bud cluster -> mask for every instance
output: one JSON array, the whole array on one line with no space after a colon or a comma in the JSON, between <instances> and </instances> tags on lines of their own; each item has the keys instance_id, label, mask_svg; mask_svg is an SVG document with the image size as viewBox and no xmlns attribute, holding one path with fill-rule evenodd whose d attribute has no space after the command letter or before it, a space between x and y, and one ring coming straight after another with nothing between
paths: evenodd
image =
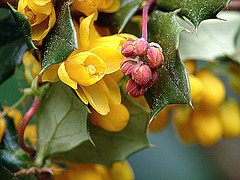
<instances>
[{"instance_id":1,"label":"bud cluster","mask_svg":"<svg viewBox=\"0 0 240 180\"><path fill-rule=\"evenodd\" d=\"M148 43L144 38L136 39L128 39L122 47L121 52L126 58L122 62L120 67L123 74L129 78L126 88L127 93L131 96L136 98L144 95L147 89L151 86L157 81L158 77L158 71L157 69L162 67L164 60L161 47L156 43Z\"/></svg>"}]
</instances>

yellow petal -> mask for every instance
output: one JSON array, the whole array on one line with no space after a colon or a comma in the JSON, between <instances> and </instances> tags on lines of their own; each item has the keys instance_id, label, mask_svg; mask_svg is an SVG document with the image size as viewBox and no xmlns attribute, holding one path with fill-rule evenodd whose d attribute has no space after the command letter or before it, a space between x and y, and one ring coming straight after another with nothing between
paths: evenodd
<instances>
[{"instance_id":1,"label":"yellow petal","mask_svg":"<svg viewBox=\"0 0 240 180\"><path fill-rule=\"evenodd\" d=\"M100 36L97 31L94 25L94 21L96 20L95 15L95 13L91 15L81 21L80 26L80 36L81 46L83 47L79 47L83 50L86 50L91 42L100 37Z\"/></svg>"},{"instance_id":2,"label":"yellow petal","mask_svg":"<svg viewBox=\"0 0 240 180\"><path fill-rule=\"evenodd\" d=\"M6 127L6 123L5 119L1 118L0 119L0 143L1 143L3 136L5 132Z\"/></svg>"},{"instance_id":3,"label":"yellow petal","mask_svg":"<svg viewBox=\"0 0 240 180\"><path fill-rule=\"evenodd\" d=\"M89 49L90 49L100 46L105 46L110 47L112 48L120 51L122 46L126 41L124 38L117 36L104 36L106 37L101 37L92 42L91 43L89 47Z\"/></svg>"},{"instance_id":4,"label":"yellow petal","mask_svg":"<svg viewBox=\"0 0 240 180\"><path fill-rule=\"evenodd\" d=\"M51 11L54 11L53 4L51 1L46 1L46 3L42 5L40 4L36 4L38 3L37 1L29 0L28 3L29 8L33 11L35 15L38 15L38 13L47 14L45 15L49 15L53 12Z\"/></svg>"},{"instance_id":5,"label":"yellow petal","mask_svg":"<svg viewBox=\"0 0 240 180\"><path fill-rule=\"evenodd\" d=\"M79 98L86 104L88 104L88 100L81 87L82 86L77 86L79 87L75 90Z\"/></svg>"},{"instance_id":6,"label":"yellow petal","mask_svg":"<svg viewBox=\"0 0 240 180\"><path fill-rule=\"evenodd\" d=\"M112 36L114 36L121 37L126 39L129 38L133 38L131 39L138 38L134 35L125 33L120 33L122 34L116 34Z\"/></svg>"},{"instance_id":7,"label":"yellow petal","mask_svg":"<svg viewBox=\"0 0 240 180\"><path fill-rule=\"evenodd\" d=\"M31 27L32 33L32 40L40 41L41 40L45 37L53 26L54 26L56 19L55 11L53 11L51 15L50 13L50 17L49 15L44 21L37 25Z\"/></svg>"},{"instance_id":8,"label":"yellow petal","mask_svg":"<svg viewBox=\"0 0 240 180\"><path fill-rule=\"evenodd\" d=\"M99 3L98 8L99 11L104 10L110 8L110 7L113 3L114 0L103 0Z\"/></svg>"},{"instance_id":9,"label":"yellow petal","mask_svg":"<svg viewBox=\"0 0 240 180\"><path fill-rule=\"evenodd\" d=\"M120 1L118 0L113 0L113 2L110 7L109 6L106 10L105 8L99 9L100 12L110 13L114 13L114 12L118 11L118 10L120 7Z\"/></svg>"},{"instance_id":10,"label":"yellow petal","mask_svg":"<svg viewBox=\"0 0 240 180\"><path fill-rule=\"evenodd\" d=\"M63 63L59 66L58 71L58 75L61 81L68 85L74 89L77 89L77 82L71 79L68 74L65 67L65 63Z\"/></svg>"},{"instance_id":11,"label":"yellow petal","mask_svg":"<svg viewBox=\"0 0 240 180\"><path fill-rule=\"evenodd\" d=\"M127 161L122 161L124 162L118 161L120 162L114 162L111 169L110 170L112 177L115 180L134 180L134 173L131 167Z\"/></svg>"},{"instance_id":12,"label":"yellow petal","mask_svg":"<svg viewBox=\"0 0 240 180\"><path fill-rule=\"evenodd\" d=\"M90 86L81 86L81 87L89 102L92 107L99 113L103 115L105 115L110 111L109 107L109 103L108 98L107 96L99 85L95 84L94 84Z\"/></svg>"},{"instance_id":13,"label":"yellow petal","mask_svg":"<svg viewBox=\"0 0 240 180\"><path fill-rule=\"evenodd\" d=\"M115 49L107 47L101 46L89 50L89 52L91 52L98 55L105 63L107 67L106 74L112 73L120 69L120 63L123 61L124 57L121 53L121 52Z\"/></svg>"},{"instance_id":14,"label":"yellow petal","mask_svg":"<svg viewBox=\"0 0 240 180\"><path fill-rule=\"evenodd\" d=\"M31 124L27 126L26 127L24 133L24 139L28 139L30 143L32 146L36 146L37 144L37 128L36 124Z\"/></svg>"},{"instance_id":15,"label":"yellow petal","mask_svg":"<svg viewBox=\"0 0 240 180\"><path fill-rule=\"evenodd\" d=\"M110 102L111 102L115 104L120 104L121 102L121 96L120 89L116 81L114 81L114 79L110 76L112 75L106 75L103 79L107 87L109 92L109 96Z\"/></svg>"},{"instance_id":16,"label":"yellow petal","mask_svg":"<svg viewBox=\"0 0 240 180\"><path fill-rule=\"evenodd\" d=\"M118 83L124 76L121 70L119 70L115 72L110 74L111 76L115 81L116 82Z\"/></svg>"},{"instance_id":17,"label":"yellow petal","mask_svg":"<svg viewBox=\"0 0 240 180\"><path fill-rule=\"evenodd\" d=\"M116 132L120 131L124 129L128 123L130 115L126 107L122 104L115 105L115 104L110 103L110 112L106 115L102 115L93 110L90 111L93 113L89 114L89 118L91 122L95 125L99 126L104 129L111 132Z\"/></svg>"},{"instance_id":18,"label":"yellow petal","mask_svg":"<svg viewBox=\"0 0 240 180\"><path fill-rule=\"evenodd\" d=\"M48 68L43 72L42 81L43 82L55 82L59 81L58 72L59 64L54 64L56 65L53 65Z\"/></svg>"},{"instance_id":19,"label":"yellow petal","mask_svg":"<svg viewBox=\"0 0 240 180\"><path fill-rule=\"evenodd\" d=\"M90 52L82 52L68 58L68 60L65 64L67 73L71 79L76 81L79 85L88 86L93 84L102 79L106 72L106 66L104 61L98 56L97 55Z\"/></svg>"},{"instance_id":20,"label":"yellow petal","mask_svg":"<svg viewBox=\"0 0 240 180\"><path fill-rule=\"evenodd\" d=\"M88 16L94 13L97 13L97 9L96 5L91 2L85 1L76 1L71 4L78 10L87 16Z\"/></svg>"}]
</instances>

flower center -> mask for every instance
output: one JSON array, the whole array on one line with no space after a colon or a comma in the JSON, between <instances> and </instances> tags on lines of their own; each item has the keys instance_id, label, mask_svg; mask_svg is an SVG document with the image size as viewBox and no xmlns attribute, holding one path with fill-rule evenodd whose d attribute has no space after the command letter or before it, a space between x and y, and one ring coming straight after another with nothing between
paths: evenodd
<instances>
[{"instance_id":1,"label":"flower center","mask_svg":"<svg viewBox=\"0 0 240 180\"><path fill-rule=\"evenodd\" d=\"M28 18L30 22L30 24L33 24L36 16L33 12L32 10L27 7L25 9L25 14Z\"/></svg>"},{"instance_id":2,"label":"flower center","mask_svg":"<svg viewBox=\"0 0 240 180\"><path fill-rule=\"evenodd\" d=\"M87 70L90 76L94 75L96 73L96 69L95 66L94 66L90 64L90 65L87 66Z\"/></svg>"}]
</instances>

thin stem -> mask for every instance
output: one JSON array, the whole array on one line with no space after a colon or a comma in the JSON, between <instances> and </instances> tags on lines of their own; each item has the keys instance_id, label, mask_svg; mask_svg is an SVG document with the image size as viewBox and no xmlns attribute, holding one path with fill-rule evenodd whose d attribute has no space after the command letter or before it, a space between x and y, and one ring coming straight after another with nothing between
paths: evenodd
<instances>
[{"instance_id":1,"label":"thin stem","mask_svg":"<svg viewBox=\"0 0 240 180\"><path fill-rule=\"evenodd\" d=\"M151 5L156 1L154 0L151 0L147 1L143 8L142 19L142 38L144 38L147 42L147 22L148 14L148 10L150 6Z\"/></svg>"},{"instance_id":2,"label":"thin stem","mask_svg":"<svg viewBox=\"0 0 240 180\"><path fill-rule=\"evenodd\" d=\"M16 108L26 99L28 95L24 94L23 94L21 98L13 105L6 110L0 113L0 118L4 117L8 112Z\"/></svg>"},{"instance_id":3,"label":"thin stem","mask_svg":"<svg viewBox=\"0 0 240 180\"><path fill-rule=\"evenodd\" d=\"M34 101L32 105L28 111L25 115L20 125L19 131L18 134L18 141L21 148L25 151L29 153L33 156L35 154L35 150L31 147L27 147L24 142L24 132L26 127L30 120L37 110L39 106L40 102L40 98L39 97L35 97Z\"/></svg>"}]
</instances>

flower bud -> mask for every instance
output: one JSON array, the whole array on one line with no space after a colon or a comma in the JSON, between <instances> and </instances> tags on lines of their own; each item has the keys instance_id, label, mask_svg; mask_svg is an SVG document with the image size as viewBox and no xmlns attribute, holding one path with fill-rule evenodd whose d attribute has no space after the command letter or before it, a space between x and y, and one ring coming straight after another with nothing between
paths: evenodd
<instances>
[{"instance_id":1,"label":"flower bud","mask_svg":"<svg viewBox=\"0 0 240 180\"><path fill-rule=\"evenodd\" d=\"M147 86L151 86L151 85L155 84L158 78L159 73L157 69L151 69L152 73L151 71L152 75L152 77L148 83Z\"/></svg>"},{"instance_id":2,"label":"flower bud","mask_svg":"<svg viewBox=\"0 0 240 180\"><path fill-rule=\"evenodd\" d=\"M140 39L136 39L133 43L134 50L133 48L134 55L141 57L144 57L147 53L148 47L148 43L145 39L141 38Z\"/></svg>"},{"instance_id":3,"label":"flower bud","mask_svg":"<svg viewBox=\"0 0 240 180\"><path fill-rule=\"evenodd\" d=\"M125 44L123 44L121 51L122 55L124 55L126 57L130 57L134 55L133 50L133 42L131 41L126 41Z\"/></svg>"},{"instance_id":4,"label":"flower bud","mask_svg":"<svg viewBox=\"0 0 240 180\"><path fill-rule=\"evenodd\" d=\"M136 83L133 79L129 78L128 82L126 86L126 90L129 95L135 98L137 98L144 95L144 94L146 90L146 86L142 86Z\"/></svg>"},{"instance_id":5,"label":"flower bud","mask_svg":"<svg viewBox=\"0 0 240 180\"><path fill-rule=\"evenodd\" d=\"M124 75L128 77L131 77L132 70L134 66L134 65L129 62L124 63L121 67L121 70Z\"/></svg>"},{"instance_id":6,"label":"flower bud","mask_svg":"<svg viewBox=\"0 0 240 180\"><path fill-rule=\"evenodd\" d=\"M160 68L162 65L164 61L164 59L161 49L154 47L150 47L147 52L147 58L146 56L149 66L152 68Z\"/></svg>"},{"instance_id":7,"label":"flower bud","mask_svg":"<svg viewBox=\"0 0 240 180\"><path fill-rule=\"evenodd\" d=\"M132 77L136 83L138 83L140 85L145 85L149 82L152 77L152 75L150 67L147 65L143 65L143 62L142 61L138 61L137 65L134 66L132 70Z\"/></svg>"}]
</instances>

